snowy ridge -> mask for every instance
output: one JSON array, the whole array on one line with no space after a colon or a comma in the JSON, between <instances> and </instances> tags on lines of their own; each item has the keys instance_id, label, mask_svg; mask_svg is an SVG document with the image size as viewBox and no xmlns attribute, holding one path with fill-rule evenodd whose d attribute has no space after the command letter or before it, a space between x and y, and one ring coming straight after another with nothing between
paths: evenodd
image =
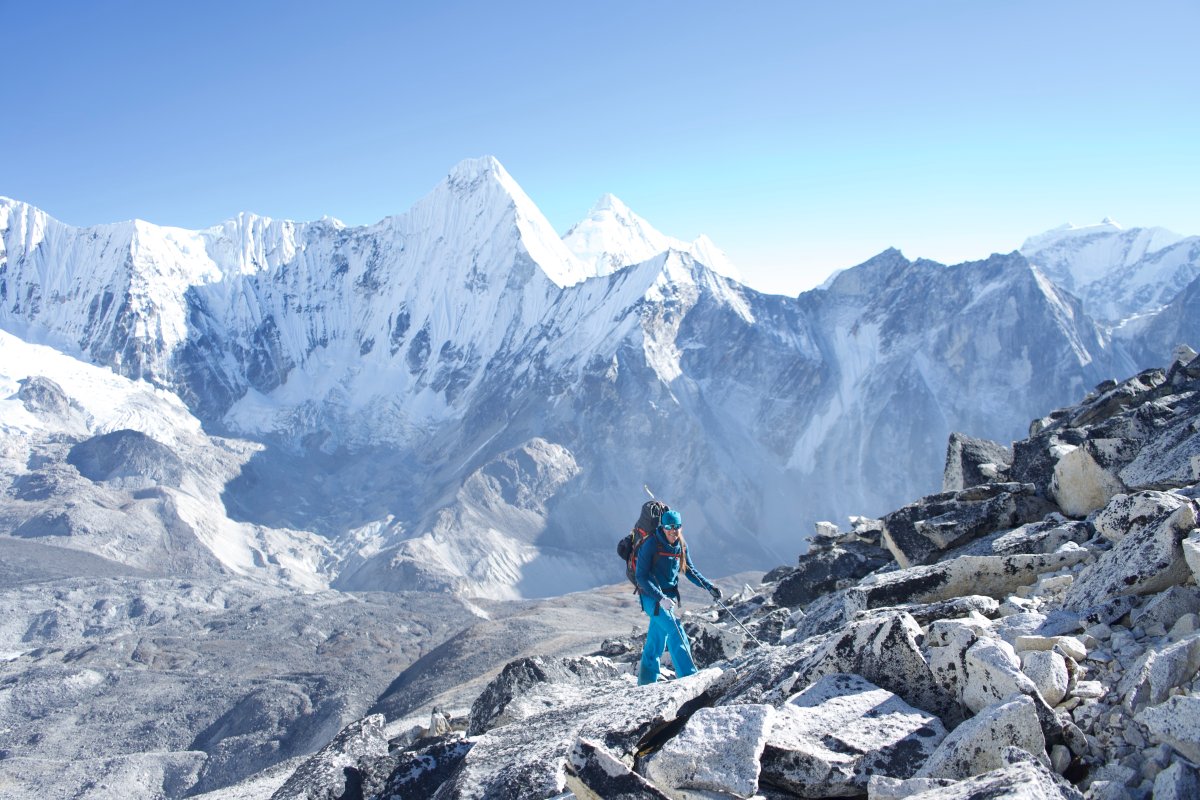
<instances>
[{"instance_id":1,"label":"snowy ridge","mask_svg":"<svg viewBox=\"0 0 1200 800\"><path fill-rule=\"evenodd\" d=\"M1106 219L1098 225L1082 226L1065 225L1027 239L1019 250L1055 283L1085 300L1090 311L1098 319L1115 323L1139 314L1157 310L1167 303L1200 274L1200 236L1185 237L1162 228L1123 228L1112 220Z\"/></svg>"},{"instance_id":2,"label":"snowy ridge","mask_svg":"<svg viewBox=\"0 0 1200 800\"><path fill-rule=\"evenodd\" d=\"M740 279L740 274L726 254L704 234L690 243L662 234L612 194L604 194L585 218L570 229L563 237L563 242L581 261L590 266L591 274L597 276L607 275L631 265L641 263L669 250L685 252L718 273L736 280Z\"/></svg>"}]
</instances>

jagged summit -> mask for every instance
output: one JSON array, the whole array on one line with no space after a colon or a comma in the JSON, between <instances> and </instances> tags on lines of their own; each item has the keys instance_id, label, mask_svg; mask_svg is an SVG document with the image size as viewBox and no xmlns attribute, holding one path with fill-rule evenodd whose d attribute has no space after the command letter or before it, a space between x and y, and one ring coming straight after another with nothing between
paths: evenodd
<instances>
[{"instance_id":1,"label":"jagged summit","mask_svg":"<svg viewBox=\"0 0 1200 800\"><path fill-rule=\"evenodd\" d=\"M563 237L564 244L597 276L607 275L631 265L646 261L661 253L672 250L688 253L718 273L736 280L740 279L740 274L725 252L715 245L708 236L702 235L690 243L663 234L613 194L607 193L599 198L585 218L570 229Z\"/></svg>"}]
</instances>

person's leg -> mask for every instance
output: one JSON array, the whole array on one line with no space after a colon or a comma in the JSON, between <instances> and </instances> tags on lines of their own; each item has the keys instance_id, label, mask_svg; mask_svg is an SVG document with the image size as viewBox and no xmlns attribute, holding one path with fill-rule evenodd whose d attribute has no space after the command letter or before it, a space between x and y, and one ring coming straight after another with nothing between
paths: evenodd
<instances>
[{"instance_id":1,"label":"person's leg","mask_svg":"<svg viewBox=\"0 0 1200 800\"><path fill-rule=\"evenodd\" d=\"M668 634L668 628L661 623L665 620L665 614L661 612L655 616L655 603L649 597L641 597L643 609L649 618L649 624L645 643L639 666L638 684L643 685L657 683L660 669L660 661Z\"/></svg>"},{"instance_id":2,"label":"person's leg","mask_svg":"<svg viewBox=\"0 0 1200 800\"><path fill-rule=\"evenodd\" d=\"M682 678L697 672L690 650L690 643L678 619L673 617L668 617L665 621L669 624L665 631L665 641L675 668L676 676Z\"/></svg>"}]
</instances>

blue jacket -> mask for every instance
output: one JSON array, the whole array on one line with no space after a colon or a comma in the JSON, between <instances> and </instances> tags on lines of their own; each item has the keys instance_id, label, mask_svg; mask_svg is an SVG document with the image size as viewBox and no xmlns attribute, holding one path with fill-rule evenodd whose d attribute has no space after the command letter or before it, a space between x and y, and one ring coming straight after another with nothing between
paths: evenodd
<instances>
[{"instance_id":1,"label":"blue jacket","mask_svg":"<svg viewBox=\"0 0 1200 800\"><path fill-rule=\"evenodd\" d=\"M679 600L678 584L682 555L686 559L686 574L689 580L700 588L711 591L712 585L705 577L694 568L689 554L681 547L681 543L670 544L660 528L651 536L647 537L638 550L636 576L639 591L657 601L666 596Z\"/></svg>"}]
</instances>

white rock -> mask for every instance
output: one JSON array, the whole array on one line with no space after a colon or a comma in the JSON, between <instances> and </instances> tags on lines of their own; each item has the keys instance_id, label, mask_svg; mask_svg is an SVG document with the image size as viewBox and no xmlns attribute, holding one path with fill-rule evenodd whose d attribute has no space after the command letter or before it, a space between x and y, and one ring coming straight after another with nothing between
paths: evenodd
<instances>
[{"instance_id":1,"label":"white rock","mask_svg":"<svg viewBox=\"0 0 1200 800\"><path fill-rule=\"evenodd\" d=\"M1178 641L1190 635L1200 629L1200 616L1194 613L1190 613L1179 618L1168 633L1168 637L1174 641Z\"/></svg>"},{"instance_id":2,"label":"white rock","mask_svg":"<svg viewBox=\"0 0 1200 800\"><path fill-rule=\"evenodd\" d=\"M1065 514L1072 517L1083 517L1096 510L1104 507L1112 498L1125 490L1125 486L1117 476L1100 465L1086 446L1075 447L1064 453L1055 465L1049 492ZM1097 446L1095 442L1088 445Z\"/></svg>"},{"instance_id":3,"label":"white rock","mask_svg":"<svg viewBox=\"0 0 1200 800\"><path fill-rule=\"evenodd\" d=\"M1016 747L1035 755L1047 765L1049 761L1045 753L1046 745L1033 700L1022 696L989 707L960 725L946 737L914 777L950 778L959 780L1005 766L1001 754L1005 747Z\"/></svg>"},{"instance_id":4,"label":"white rock","mask_svg":"<svg viewBox=\"0 0 1200 800\"><path fill-rule=\"evenodd\" d=\"M755 704L702 708L692 715L681 732L645 761L645 775L670 794L672 790L696 790L728 793L738 797L751 797L757 793L760 767L759 763L776 710L772 706Z\"/></svg>"},{"instance_id":5,"label":"white rock","mask_svg":"<svg viewBox=\"0 0 1200 800\"><path fill-rule=\"evenodd\" d=\"M1057 649L1065 656L1069 657L1078 662L1086 659L1087 651L1083 644L1078 638L1070 636L1048 636L1026 635L1024 636L1017 636L1014 642L1014 648L1019 654L1028 651L1047 651Z\"/></svg>"},{"instance_id":6,"label":"white rock","mask_svg":"<svg viewBox=\"0 0 1200 800\"><path fill-rule=\"evenodd\" d=\"M1035 684L1020 670L1020 661L1012 647L1006 642L994 639L980 639L965 652L966 678L962 694L962 702L976 713L996 702L1008 698L1014 694L1031 694L1037 690Z\"/></svg>"},{"instance_id":7,"label":"white rock","mask_svg":"<svg viewBox=\"0 0 1200 800\"><path fill-rule=\"evenodd\" d=\"M1103 684L1099 681L1091 680L1093 681L1078 681L1072 693L1076 697L1086 699L1095 699L1103 697L1106 691Z\"/></svg>"},{"instance_id":8,"label":"white rock","mask_svg":"<svg viewBox=\"0 0 1200 800\"><path fill-rule=\"evenodd\" d=\"M1185 695L1179 695L1170 698L1160 705L1147 707L1134 718L1146 727L1154 740L1170 745L1186 758L1195 763L1200 763L1200 697Z\"/></svg>"},{"instance_id":9,"label":"white rock","mask_svg":"<svg viewBox=\"0 0 1200 800\"><path fill-rule=\"evenodd\" d=\"M1021 656L1021 669L1032 681L1043 699L1051 706L1057 705L1067 694L1069 682L1069 674L1065 658L1055 651L1030 651Z\"/></svg>"},{"instance_id":10,"label":"white rock","mask_svg":"<svg viewBox=\"0 0 1200 800\"><path fill-rule=\"evenodd\" d=\"M809 797L862 794L871 775L886 775L898 778L910 778L947 734L940 720L928 713L913 708L897 696L855 675L837 674L826 676L790 699L778 710L762 759L762 780Z\"/></svg>"}]
</instances>

